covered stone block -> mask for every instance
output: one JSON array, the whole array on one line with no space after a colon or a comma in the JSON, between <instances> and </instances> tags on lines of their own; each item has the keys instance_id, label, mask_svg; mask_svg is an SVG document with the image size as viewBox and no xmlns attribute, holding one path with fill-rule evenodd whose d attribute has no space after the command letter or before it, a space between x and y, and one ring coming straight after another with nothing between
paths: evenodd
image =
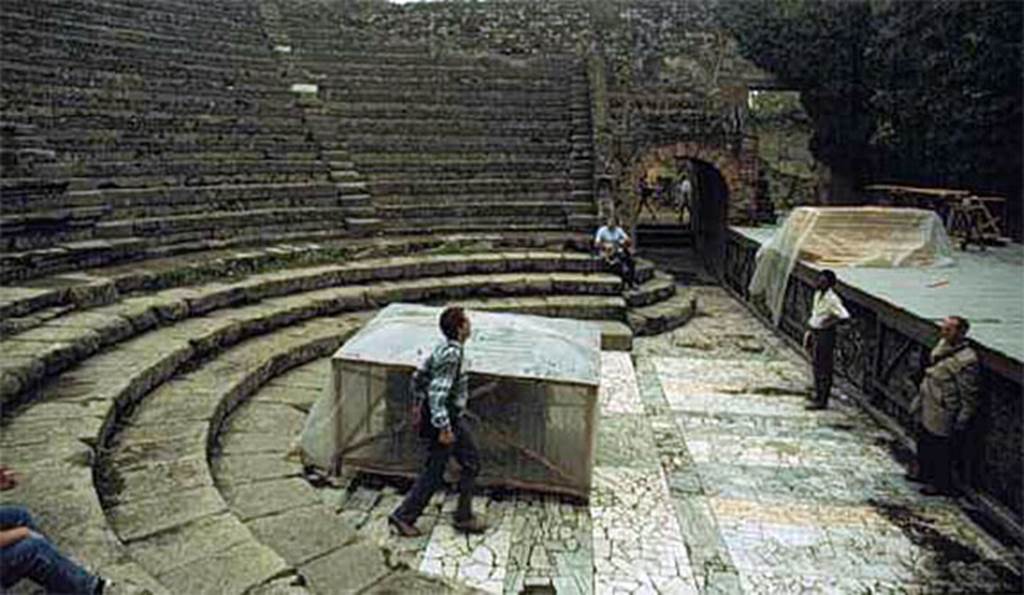
<instances>
[{"instance_id":1,"label":"covered stone block","mask_svg":"<svg viewBox=\"0 0 1024 595\"><path fill-rule=\"evenodd\" d=\"M465 348L464 370L469 373L470 397L467 416L481 451L482 469L478 482L483 485L533 489L587 498L590 490L597 417L597 397L600 372L600 328L584 321L509 314L468 311L474 331ZM333 355L330 386L310 413L301 441L306 463L333 473L344 468L386 475L412 477L420 472L426 450L411 425L411 397L408 390L410 375L443 338L438 325L441 308L403 304L389 305Z\"/></svg>"}]
</instances>

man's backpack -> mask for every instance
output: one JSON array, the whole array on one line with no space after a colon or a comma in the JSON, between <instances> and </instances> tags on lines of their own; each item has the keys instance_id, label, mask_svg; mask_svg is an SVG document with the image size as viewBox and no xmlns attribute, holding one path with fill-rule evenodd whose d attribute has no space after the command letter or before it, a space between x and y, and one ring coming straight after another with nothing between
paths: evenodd
<instances>
[{"instance_id":1,"label":"man's backpack","mask_svg":"<svg viewBox=\"0 0 1024 595\"><path fill-rule=\"evenodd\" d=\"M411 374L408 391L411 405L410 414L410 426L416 434L422 436L429 427L429 406L427 402L430 380L430 369L432 361L432 354Z\"/></svg>"}]
</instances>

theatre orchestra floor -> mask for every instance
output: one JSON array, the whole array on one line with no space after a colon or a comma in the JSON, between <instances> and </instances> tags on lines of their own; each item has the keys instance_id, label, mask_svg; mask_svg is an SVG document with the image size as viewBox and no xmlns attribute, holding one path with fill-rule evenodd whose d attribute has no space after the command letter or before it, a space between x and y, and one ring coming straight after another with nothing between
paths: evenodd
<instances>
[{"instance_id":1,"label":"theatre orchestra floor","mask_svg":"<svg viewBox=\"0 0 1024 595\"><path fill-rule=\"evenodd\" d=\"M636 340L633 353L604 352L594 489L587 505L531 494L485 493L476 504L492 525L484 535L469 537L454 533L449 523L455 495L437 496L419 524L425 536L414 540L390 535L384 519L401 498L401 488L368 478L346 478L339 488L318 488L314 507L335 511L352 538L365 543L375 556L344 554L338 529L307 520L310 501L280 502L267 524L276 518L303 542L323 544L302 570L314 591L320 585L371 584L389 568L406 565L410 572L406 589L415 589L429 576L461 589L497 593L848 593L1022 592L1020 551L985 532L961 501L923 496L904 477L906 456L895 440L840 393L826 412L804 411L810 373L802 359L719 287L699 287L700 315L675 332ZM227 444L264 419L295 434L328 376L329 359L320 359L270 382L229 419L223 441ZM278 465L288 443L281 440L280 451L230 455L214 463L215 481L228 484L236 470ZM229 504L244 507L245 490L225 491ZM267 473L267 481L281 481L298 470ZM283 417L280 403L293 405Z\"/></svg>"}]
</instances>

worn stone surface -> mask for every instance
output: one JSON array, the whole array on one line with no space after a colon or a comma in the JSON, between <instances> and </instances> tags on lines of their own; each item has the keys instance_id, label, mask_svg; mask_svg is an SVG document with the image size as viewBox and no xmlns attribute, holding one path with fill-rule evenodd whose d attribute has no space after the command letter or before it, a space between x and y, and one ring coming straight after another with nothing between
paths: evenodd
<instances>
[{"instance_id":1,"label":"worn stone surface","mask_svg":"<svg viewBox=\"0 0 1024 595\"><path fill-rule=\"evenodd\" d=\"M211 594L228 593L241 593L276 578L284 577L293 572L286 562L265 546L250 541L222 549L205 557L156 575L162 584L171 585L181 593L207 593Z\"/></svg>"},{"instance_id":2,"label":"worn stone surface","mask_svg":"<svg viewBox=\"0 0 1024 595\"><path fill-rule=\"evenodd\" d=\"M674 496L677 513L701 587L708 592L733 591L737 586L745 592L783 593L801 590L821 592L860 592L943 591L955 582L968 591L995 591L1020 589L1020 574L1010 553L971 522L954 500L924 498L903 477L904 467L893 457L891 438L839 394L826 412L804 411L809 375L805 364L718 289L703 289L704 315L672 333L639 342L641 376L653 375L664 400L655 423L674 428L677 440L663 434L656 437Z\"/></svg>"},{"instance_id":3,"label":"worn stone surface","mask_svg":"<svg viewBox=\"0 0 1024 595\"><path fill-rule=\"evenodd\" d=\"M226 485L221 486L222 492L236 514L244 521L270 514L279 513L293 508L320 503L317 493L303 478L284 478L275 480L262 481L253 483Z\"/></svg>"},{"instance_id":4,"label":"worn stone surface","mask_svg":"<svg viewBox=\"0 0 1024 595\"><path fill-rule=\"evenodd\" d=\"M142 538L183 525L200 518L224 512L227 508L219 492L211 487L203 487L190 490L183 490L165 495L118 505L107 509L108 517L120 537L127 542Z\"/></svg>"},{"instance_id":5,"label":"worn stone surface","mask_svg":"<svg viewBox=\"0 0 1024 595\"><path fill-rule=\"evenodd\" d=\"M299 571L307 580L311 588L318 593L331 593L343 589L357 592L370 586L386 577L390 573L380 548L373 543L359 542L342 548L302 566Z\"/></svg>"},{"instance_id":6,"label":"worn stone surface","mask_svg":"<svg viewBox=\"0 0 1024 595\"><path fill-rule=\"evenodd\" d=\"M130 546L130 555L154 575L164 574L172 570L214 555L238 545L252 540L251 533L235 516L225 512L198 519L169 531L165 531L133 542Z\"/></svg>"},{"instance_id":7,"label":"worn stone surface","mask_svg":"<svg viewBox=\"0 0 1024 595\"><path fill-rule=\"evenodd\" d=\"M300 476L302 470L300 465L280 452L264 453L223 454L217 457L211 463L212 471L220 485L226 485Z\"/></svg>"},{"instance_id":8,"label":"worn stone surface","mask_svg":"<svg viewBox=\"0 0 1024 595\"><path fill-rule=\"evenodd\" d=\"M252 519L247 525L257 539L264 543L272 545L274 550L292 565L300 565L354 542L357 537L356 530L318 501L313 505L288 510L279 514Z\"/></svg>"},{"instance_id":9,"label":"worn stone surface","mask_svg":"<svg viewBox=\"0 0 1024 595\"><path fill-rule=\"evenodd\" d=\"M104 494L104 498L109 502L125 503L149 498L178 491L210 486L214 483L204 456L192 456L184 458L138 466L131 470L109 469L113 477L109 478L112 484Z\"/></svg>"}]
</instances>

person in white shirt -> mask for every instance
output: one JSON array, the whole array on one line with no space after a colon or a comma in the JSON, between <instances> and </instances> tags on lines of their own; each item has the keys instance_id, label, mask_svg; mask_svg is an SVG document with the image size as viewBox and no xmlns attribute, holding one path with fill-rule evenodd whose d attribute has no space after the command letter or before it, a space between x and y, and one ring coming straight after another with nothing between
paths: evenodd
<instances>
[{"instance_id":1,"label":"person in white shirt","mask_svg":"<svg viewBox=\"0 0 1024 595\"><path fill-rule=\"evenodd\" d=\"M807 324L809 329L804 336L804 347L811 356L814 381L814 397L812 403L806 407L810 410L819 410L827 408L833 380L834 352L837 325L851 317L834 289L836 278L835 272L826 269L821 271L813 296L811 314Z\"/></svg>"},{"instance_id":2,"label":"person in white shirt","mask_svg":"<svg viewBox=\"0 0 1024 595\"><path fill-rule=\"evenodd\" d=\"M691 218L690 216L692 197L692 185L689 179L684 175L678 186L678 202L677 206L679 214L680 223L684 222L684 212L686 222Z\"/></svg>"},{"instance_id":3,"label":"person in white shirt","mask_svg":"<svg viewBox=\"0 0 1024 595\"><path fill-rule=\"evenodd\" d=\"M635 262L633 254L632 242L626 232L621 228L617 216L609 215L605 225L598 229L594 238L594 250L604 261L607 267L619 274L625 284L629 287L635 287Z\"/></svg>"}]
</instances>

